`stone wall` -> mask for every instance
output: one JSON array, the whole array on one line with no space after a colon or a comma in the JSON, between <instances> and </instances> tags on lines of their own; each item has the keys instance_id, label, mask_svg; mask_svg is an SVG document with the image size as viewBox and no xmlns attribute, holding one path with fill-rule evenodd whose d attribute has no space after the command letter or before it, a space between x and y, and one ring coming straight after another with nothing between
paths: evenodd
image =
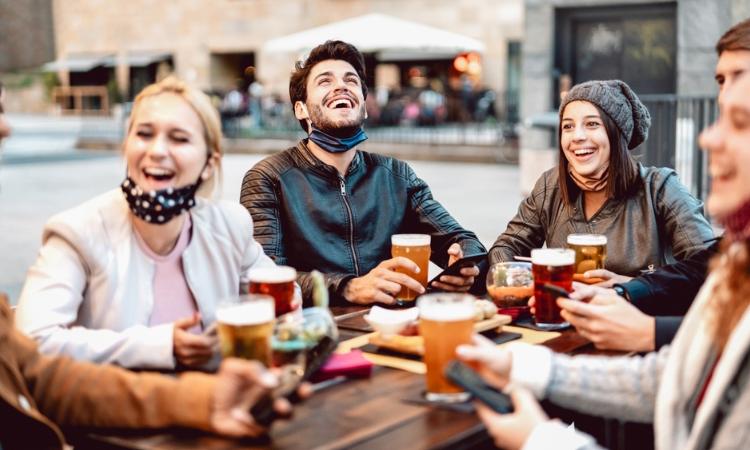
<instances>
[{"instance_id":1,"label":"stone wall","mask_svg":"<svg viewBox=\"0 0 750 450\"><path fill-rule=\"evenodd\" d=\"M210 88L210 53L255 52L260 81L272 91L285 93L292 64L299 55L264 55L259 50L267 40L343 19L376 12L416 21L481 40L486 46L483 68L484 83L495 90L505 91L506 52L508 40L522 40L523 0L412 0L408 1L396 0L182 0L178 3L149 0L54 0L57 55L92 52L122 54L129 51L163 51L173 53L177 74L204 88Z\"/></svg>"},{"instance_id":2,"label":"stone wall","mask_svg":"<svg viewBox=\"0 0 750 450\"><path fill-rule=\"evenodd\" d=\"M0 0L0 72L23 69L39 65L54 58L54 43L52 9L52 0Z\"/></svg>"}]
</instances>

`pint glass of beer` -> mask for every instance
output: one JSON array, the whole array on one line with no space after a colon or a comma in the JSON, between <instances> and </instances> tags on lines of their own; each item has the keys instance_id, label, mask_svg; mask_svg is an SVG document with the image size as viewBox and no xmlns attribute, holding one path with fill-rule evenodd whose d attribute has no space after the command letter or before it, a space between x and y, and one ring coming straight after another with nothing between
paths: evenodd
<instances>
[{"instance_id":1,"label":"pint glass of beer","mask_svg":"<svg viewBox=\"0 0 750 450\"><path fill-rule=\"evenodd\" d=\"M436 293L421 296L417 302L420 314L419 325L419 330L424 342L424 361L426 365L426 397L428 401L456 402L468 400L469 395L460 388L448 381L444 375L444 371L449 361L456 359L455 351L458 346L464 344L470 344L474 323L474 297L468 294L450 293Z\"/></svg>"},{"instance_id":2,"label":"pint glass of beer","mask_svg":"<svg viewBox=\"0 0 750 450\"><path fill-rule=\"evenodd\" d=\"M570 234L567 238L567 243L569 248L575 251L575 273L582 274L589 270L602 269L605 267L607 239L605 235L591 234Z\"/></svg>"},{"instance_id":3,"label":"pint glass of beer","mask_svg":"<svg viewBox=\"0 0 750 450\"><path fill-rule=\"evenodd\" d=\"M392 257L402 256L411 260L419 266L420 272L418 273L403 269L397 269L397 272L403 273L413 278L422 284L422 286L427 287L428 269L431 251L430 245L432 236L423 234L397 234L392 236ZM418 293L403 286L397 296L397 304L404 305L412 304Z\"/></svg>"},{"instance_id":4,"label":"pint glass of beer","mask_svg":"<svg viewBox=\"0 0 750 450\"><path fill-rule=\"evenodd\" d=\"M220 301L217 311L218 336L223 357L237 357L252 360L256 360L270 367L272 354L271 339L274 326L274 298L265 295L250 294L235 297Z\"/></svg>"},{"instance_id":5,"label":"pint glass of beer","mask_svg":"<svg viewBox=\"0 0 750 450\"><path fill-rule=\"evenodd\" d=\"M269 295L274 298L276 317L280 316L293 310L295 305L293 304L295 291L296 270L288 266L276 266L272 267L267 267L251 269L248 273L249 281L249 292L252 294L258 294Z\"/></svg>"},{"instance_id":6,"label":"pint glass of beer","mask_svg":"<svg viewBox=\"0 0 750 450\"><path fill-rule=\"evenodd\" d=\"M568 249L551 248L549 249L536 249L531 251L533 278L534 276L534 294L536 302L536 309L535 320L538 327L546 329L559 329L567 327L568 323L563 320L560 314L560 309L556 302L556 296L542 289L543 284L550 284L555 285L568 291L572 291L572 283L575 259L575 251Z\"/></svg>"}]
</instances>

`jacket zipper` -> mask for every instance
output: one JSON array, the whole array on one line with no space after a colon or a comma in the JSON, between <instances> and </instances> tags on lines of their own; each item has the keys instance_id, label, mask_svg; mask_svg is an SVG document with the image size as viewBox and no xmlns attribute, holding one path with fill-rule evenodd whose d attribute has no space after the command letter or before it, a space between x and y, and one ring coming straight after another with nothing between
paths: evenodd
<instances>
[{"instance_id":1,"label":"jacket zipper","mask_svg":"<svg viewBox=\"0 0 750 450\"><path fill-rule=\"evenodd\" d=\"M356 252L353 241L354 239L354 227L352 210L347 197L345 181L343 177L339 176L340 191L347 213L349 221L349 243L351 252L352 252L356 276L360 276L360 271Z\"/></svg>"}]
</instances>

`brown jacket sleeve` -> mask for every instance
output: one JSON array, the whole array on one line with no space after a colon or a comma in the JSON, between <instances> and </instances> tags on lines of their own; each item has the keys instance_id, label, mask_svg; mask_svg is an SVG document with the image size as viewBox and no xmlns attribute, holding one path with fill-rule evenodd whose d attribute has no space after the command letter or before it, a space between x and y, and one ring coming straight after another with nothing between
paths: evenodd
<instances>
[{"instance_id":1,"label":"brown jacket sleeve","mask_svg":"<svg viewBox=\"0 0 750 450\"><path fill-rule=\"evenodd\" d=\"M135 373L112 366L102 366L74 361L63 357L52 357L41 355L37 350L35 343L12 327L11 313L5 302L0 299L0 336L5 333L6 349L17 367L14 372L21 378L10 385L26 387L34 405L44 415L60 426L147 428L170 426L182 426L209 430L210 402L215 381L213 376L194 373L175 378L157 374Z\"/></svg>"}]
</instances>

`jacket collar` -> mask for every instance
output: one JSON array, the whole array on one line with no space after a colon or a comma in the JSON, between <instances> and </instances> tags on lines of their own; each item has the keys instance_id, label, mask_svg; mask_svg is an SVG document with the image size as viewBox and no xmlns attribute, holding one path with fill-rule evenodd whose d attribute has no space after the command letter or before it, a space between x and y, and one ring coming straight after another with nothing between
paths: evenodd
<instances>
[{"instance_id":1,"label":"jacket collar","mask_svg":"<svg viewBox=\"0 0 750 450\"><path fill-rule=\"evenodd\" d=\"M313 172L319 175L327 178L331 177L338 180L338 172L336 168L322 161L314 155L307 145L309 139L301 139L294 148L295 152L299 157L303 164ZM356 150L355 155L350 164L347 170L346 176L353 174L362 164L362 156L360 150Z\"/></svg>"}]
</instances>

